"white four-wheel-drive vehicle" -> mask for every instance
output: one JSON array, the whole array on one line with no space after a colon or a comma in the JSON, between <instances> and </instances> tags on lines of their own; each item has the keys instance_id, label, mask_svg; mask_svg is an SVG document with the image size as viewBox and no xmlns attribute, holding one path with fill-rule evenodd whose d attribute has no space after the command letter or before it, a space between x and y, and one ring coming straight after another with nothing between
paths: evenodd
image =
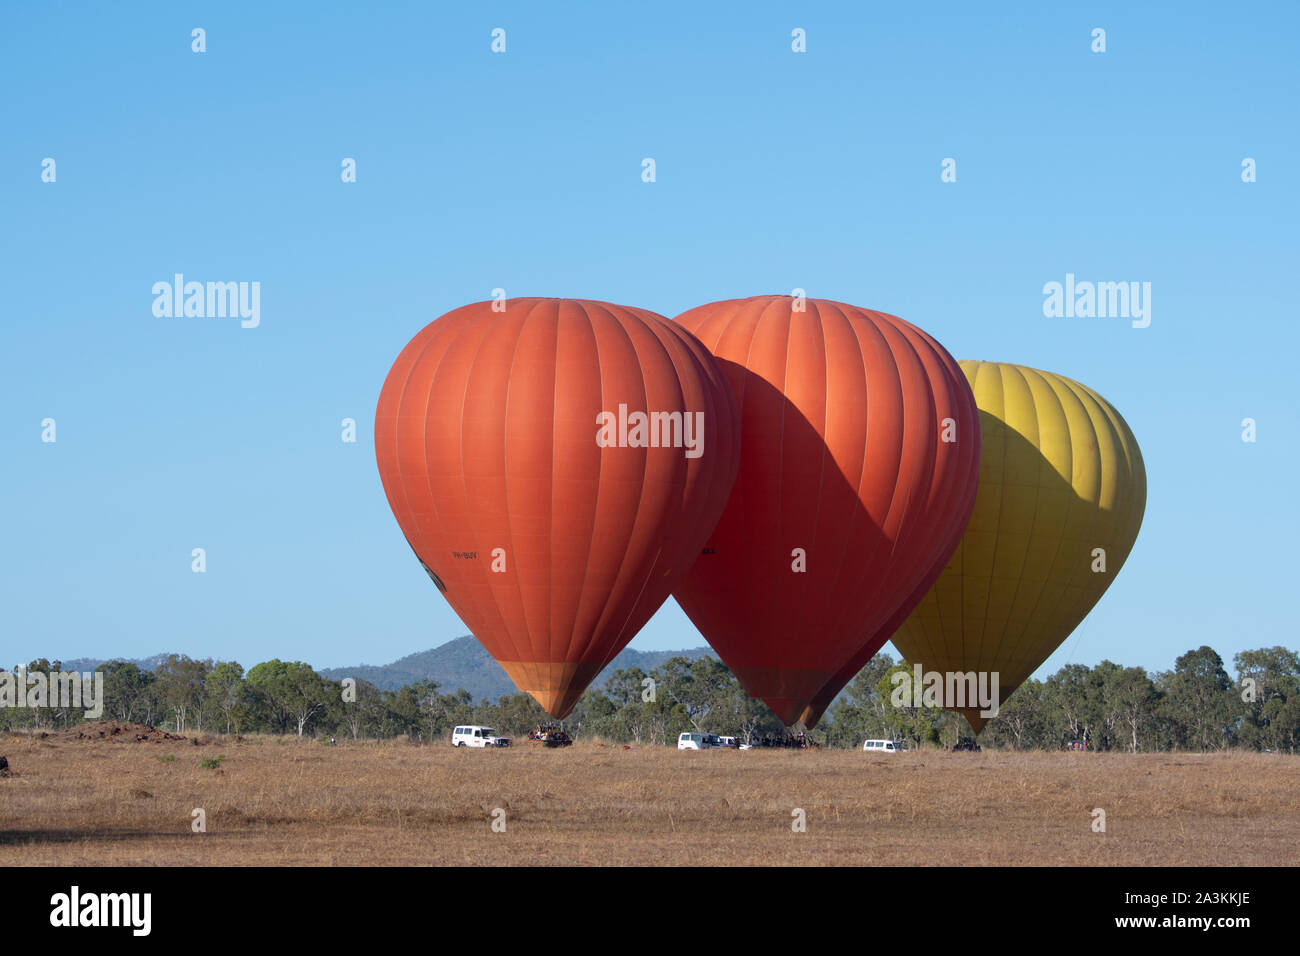
<instances>
[{"instance_id":1,"label":"white four-wheel-drive vehicle","mask_svg":"<svg viewBox=\"0 0 1300 956\"><path fill-rule=\"evenodd\" d=\"M874 739L865 741L862 749L867 752L880 753L891 753L904 752L905 748L902 743L890 740Z\"/></svg>"},{"instance_id":2,"label":"white four-wheel-drive vehicle","mask_svg":"<svg viewBox=\"0 0 1300 956\"><path fill-rule=\"evenodd\" d=\"M735 749L737 745L734 737L722 737L718 735L707 733L694 733L686 732L679 735L678 744L678 750Z\"/></svg>"},{"instance_id":3,"label":"white four-wheel-drive vehicle","mask_svg":"<svg viewBox=\"0 0 1300 956\"><path fill-rule=\"evenodd\" d=\"M490 727L475 725L467 725L454 728L452 739L452 746L457 747L469 746L477 748L510 746L510 738L497 735L495 731Z\"/></svg>"}]
</instances>

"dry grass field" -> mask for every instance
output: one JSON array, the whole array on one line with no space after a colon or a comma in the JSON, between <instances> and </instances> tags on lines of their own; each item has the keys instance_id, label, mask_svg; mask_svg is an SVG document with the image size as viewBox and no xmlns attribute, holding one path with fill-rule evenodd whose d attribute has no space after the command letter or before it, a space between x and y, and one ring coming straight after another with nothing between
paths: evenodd
<instances>
[{"instance_id":1,"label":"dry grass field","mask_svg":"<svg viewBox=\"0 0 1300 956\"><path fill-rule=\"evenodd\" d=\"M653 747L626 750L581 743L565 750L512 749L475 751L400 743L321 743L266 737L136 741L133 727L116 736L78 740L75 732L38 736L0 734L0 749L16 773L0 779L0 866L58 864L363 865L688 864L864 865L984 864L1095 865L1300 865L1300 758L1270 755L983 753L914 752L890 757L839 751L682 752ZM207 833L191 832L193 809L206 812ZM1106 811L1106 833L1092 832L1093 808ZM505 809L506 832L490 829L494 809ZM806 813L806 832L792 832L793 809ZM218 769L203 769L199 762L225 755Z\"/></svg>"}]
</instances>

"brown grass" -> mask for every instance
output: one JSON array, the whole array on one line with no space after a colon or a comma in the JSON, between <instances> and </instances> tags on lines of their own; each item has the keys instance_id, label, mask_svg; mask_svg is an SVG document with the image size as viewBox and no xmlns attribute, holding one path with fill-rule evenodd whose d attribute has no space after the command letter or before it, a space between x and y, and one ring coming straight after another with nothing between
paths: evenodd
<instances>
[{"instance_id":1,"label":"brown grass","mask_svg":"<svg viewBox=\"0 0 1300 956\"><path fill-rule=\"evenodd\" d=\"M1300 759L1267 755L1007 753L957 754L925 751L888 757L841 751L678 752L674 749L601 747L585 742L564 750L470 751L393 742L322 744L270 737L137 741L132 734L79 740L73 734L0 736L0 749L17 773L0 781L0 866L33 865L667 864L888 865L964 864L1181 865L1300 864ZM191 832L191 811L206 809L207 833ZM506 810L507 833L491 832L493 809ZM1107 833L1093 833L1091 811L1105 809ZM807 832L791 832L794 808L806 811ZM200 769L200 759L226 755L218 770Z\"/></svg>"}]
</instances>

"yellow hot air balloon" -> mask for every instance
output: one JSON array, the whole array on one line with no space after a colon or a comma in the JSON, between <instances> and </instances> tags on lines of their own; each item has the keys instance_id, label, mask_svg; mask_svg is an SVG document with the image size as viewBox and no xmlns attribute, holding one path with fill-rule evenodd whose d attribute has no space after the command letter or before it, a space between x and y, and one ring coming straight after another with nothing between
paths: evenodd
<instances>
[{"instance_id":1,"label":"yellow hot air balloon","mask_svg":"<svg viewBox=\"0 0 1300 956\"><path fill-rule=\"evenodd\" d=\"M1118 411L1092 389L1060 375L1012 364L964 360L959 363L973 389L981 420L982 446L978 492L973 514L958 548L944 572L891 639L909 663L936 672L998 672L1000 704L1051 655L1099 600L1126 561L1139 531L1146 502L1146 471L1135 437ZM976 706L959 709L978 734L985 722Z\"/></svg>"}]
</instances>

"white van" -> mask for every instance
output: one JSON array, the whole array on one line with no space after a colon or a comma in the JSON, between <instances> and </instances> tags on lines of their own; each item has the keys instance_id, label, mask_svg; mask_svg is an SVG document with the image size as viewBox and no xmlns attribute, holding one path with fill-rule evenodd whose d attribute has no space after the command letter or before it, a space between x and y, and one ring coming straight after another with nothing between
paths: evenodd
<instances>
[{"instance_id":1,"label":"white van","mask_svg":"<svg viewBox=\"0 0 1300 956\"><path fill-rule=\"evenodd\" d=\"M890 740L873 739L865 741L862 749L867 752L880 753L891 753L904 752L905 750L901 742L897 742Z\"/></svg>"},{"instance_id":2,"label":"white van","mask_svg":"<svg viewBox=\"0 0 1300 956\"><path fill-rule=\"evenodd\" d=\"M492 728L478 725L467 725L454 728L452 739L453 748L465 746L478 748L510 746L510 738L498 736Z\"/></svg>"},{"instance_id":3,"label":"white van","mask_svg":"<svg viewBox=\"0 0 1300 956\"><path fill-rule=\"evenodd\" d=\"M686 732L680 734L678 741L678 750L695 750L712 749L708 739L713 735Z\"/></svg>"}]
</instances>

